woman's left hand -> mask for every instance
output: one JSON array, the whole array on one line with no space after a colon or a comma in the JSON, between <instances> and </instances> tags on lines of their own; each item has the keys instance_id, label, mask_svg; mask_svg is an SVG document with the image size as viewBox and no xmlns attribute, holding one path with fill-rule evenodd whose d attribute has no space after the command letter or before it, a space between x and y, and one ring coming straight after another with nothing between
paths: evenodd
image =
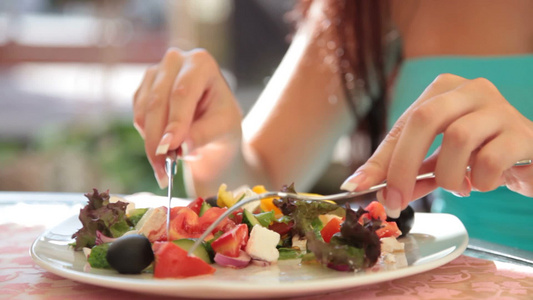
<instances>
[{"instance_id":1,"label":"woman's left hand","mask_svg":"<svg viewBox=\"0 0 533 300\"><path fill-rule=\"evenodd\" d=\"M444 74L437 77L422 94L401 116L371 158L343 183L341 188L347 190L363 190L386 179L388 187L378 193L378 199L383 200L390 217L397 217L410 201L421 197L440 187L464 196L470 195L470 190L489 191L503 185L514 191L527 196L533 196L533 166L513 166L517 161L533 158L533 122L526 118L507 101L490 81L482 78L470 80L454 75ZM436 136L442 133L443 137L441 147L425 160L427 153ZM415 177L419 174L432 171L436 174L434 179L416 182ZM467 171L468 165L472 171Z\"/></svg>"}]
</instances>

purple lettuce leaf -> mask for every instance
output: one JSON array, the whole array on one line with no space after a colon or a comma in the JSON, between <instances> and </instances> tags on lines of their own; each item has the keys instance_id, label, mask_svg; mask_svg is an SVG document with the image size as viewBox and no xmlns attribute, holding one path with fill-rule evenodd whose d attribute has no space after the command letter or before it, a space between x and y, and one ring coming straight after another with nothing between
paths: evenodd
<instances>
[{"instance_id":1,"label":"purple lettuce leaf","mask_svg":"<svg viewBox=\"0 0 533 300\"><path fill-rule=\"evenodd\" d=\"M109 203L109 191L99 193L97 189L93 189L93 192L85 194L88 199L88 204L80 210L79 219L82 223L83 227L73 234L72 238L75 238L75 250L80 250L84 247L88 247L92 248L96 245L97 231L106 236L114 238L119 237L127 231L131 229L127 222L126 215L126 209L127 203L120 201L113 203Z\"/></svg>"}]
</instances>

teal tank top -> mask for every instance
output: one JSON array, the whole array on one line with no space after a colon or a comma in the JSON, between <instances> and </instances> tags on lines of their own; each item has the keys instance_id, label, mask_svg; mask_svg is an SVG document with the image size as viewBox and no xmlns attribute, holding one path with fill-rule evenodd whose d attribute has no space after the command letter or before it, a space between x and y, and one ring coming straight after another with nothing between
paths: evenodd
<instances>
[{"instance_id":1,"label":"teal tank top","mask_svg":"<svg viewBox=\"0 0 533 300\"><path fill-rule=\"evenodd\" d=\"M449 56L420 58L406 60L401 67L392 95L392 100L388 122L390 128L399 117L438 75L444 73L450 73L470 79L484 77L494 83L504 97L528 119L533 120L533 55L519 55L517 56L477 57ZM432 211L454 214L464 223L470 237L523 249L533 251L533 198L529 198L511 191L505 187L501 187L493 191L484 193L478 192L472 192L470 197L461 198L439 188L435 193L436 198L432 207ZM438 135L428 153L432 153L442 141L442 135Z\"/></svg>"}]
</instances>

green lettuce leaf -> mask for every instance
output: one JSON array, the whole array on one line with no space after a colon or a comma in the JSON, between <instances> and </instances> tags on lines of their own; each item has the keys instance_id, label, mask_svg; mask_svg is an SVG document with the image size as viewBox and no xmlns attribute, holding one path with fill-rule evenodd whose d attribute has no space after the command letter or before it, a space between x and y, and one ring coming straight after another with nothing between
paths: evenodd
<instances>
[{"instance_id":1,"label":"green lettuce leaf","mask_svg":"<svg viewBox=\"0 0 533 300\"><path fill-rule=\"evenodd\" d=\"M288 197L279 199L275 199L274 204L282 211L284 215L291 217L294 221L294 230L301 236L305 236L305 233L309 231L313 231L314 226L313 226L319 216L322 215L334 212L338 212L339 206L334 203L323 201L303 201ZM294 183L289 186L284 186L282 189L283 192L296 193L294 189Z\"/></svg>"},{"instance_id":2,"label":"green lettuce leaf","mask_svg":"<svg viewBox=\"0 0 533 300\"><path fill-rule=\"evenodd\" d=\"M290 216L294 221L294 229L298 235L306 237L309 250L314 253L316 259L322 264L334 269L342 271L351 271L371 267L377 262L381 252L381 246L379 238L375 232L381 225L380 220L365 220L364 225L358 222L361 215L367 212L359 206L358 211L353 211L347 203L344 209L336 204L322 201L303 201L288 197L274 200L274 204L281 209L284 214ZM346 217L341 226L341 231L335 235L329 243L325 243L322 238L316 227L318 216L329 213L344 214ZM283 186L282 191L287 192L295 193L294 186Z\"/></svg>"},{"instance_id":3,"label":"green lettuce leaf","mask_svg":"<svg viewBox=\"0 0 533 300\"><path fill-rule=\"evenodd\" d=\"M113 203L109 203L109 191L99 193L97 189L93 189L93 192L85 194L88 199L88 204L80 210L79 219L82 223L83 227L73 234L72 238L75 238L75 250L80 250L84 247L95 247L96 231L100 231L107 236L116 238L121 236L132 228L127 224L126 212L125 214L127 203L120 201Z\"/></svg>"}]
</instances>

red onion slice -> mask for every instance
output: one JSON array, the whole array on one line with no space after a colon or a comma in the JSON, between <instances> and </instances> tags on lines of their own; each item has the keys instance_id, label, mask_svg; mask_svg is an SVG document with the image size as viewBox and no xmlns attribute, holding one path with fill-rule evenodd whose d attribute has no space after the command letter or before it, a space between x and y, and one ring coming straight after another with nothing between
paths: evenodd
<instances>
[{"instance_id":1,"label":"red onion slice","mask_svg":"<svg viewBox=\"0 0 533 300\"><path fill-rule=\"evenodd\" d=\"M333 269L337 271L347 272L352 271L352 270L349 265L337 265L332 263L328 263L327 266L329 268Z\"/></svg>"},{"instance_id":2,"label":"red onion slice","mask_svg":"<svg viewBox=\"0 0 533 300\"><path fill-rule=\"evenodd\" d=\"M105 243L109 243L115 241L116 239L117 238L112 238L105 235L101 232L98 230L97 229L96 234L95 244L98 245Z\"/></svg>"},{"instance_id":3,"label":"red onion slice","mask_svg":"<svg viewBox=\"0 0 533 300\"><path fill-rule=\"evenodd\" d=\"M248 266L251 260L251 258L246 252L241 250L238 257L231 257L218 253L215 254L214 261L218 264L222 266L227 267L239 269Z\"/></svg>"},{"instance_id":4,"label":"red onion slice","mask_svg":"<svg viewBox=\"0 0 533 300\"><path fill-rule=\"evenodd\" d=\"M252 264L255 265L262 267L266 267L271 265L271 262L266 261L262 260L252 259Z\"/></svg>"}]
</instances>

